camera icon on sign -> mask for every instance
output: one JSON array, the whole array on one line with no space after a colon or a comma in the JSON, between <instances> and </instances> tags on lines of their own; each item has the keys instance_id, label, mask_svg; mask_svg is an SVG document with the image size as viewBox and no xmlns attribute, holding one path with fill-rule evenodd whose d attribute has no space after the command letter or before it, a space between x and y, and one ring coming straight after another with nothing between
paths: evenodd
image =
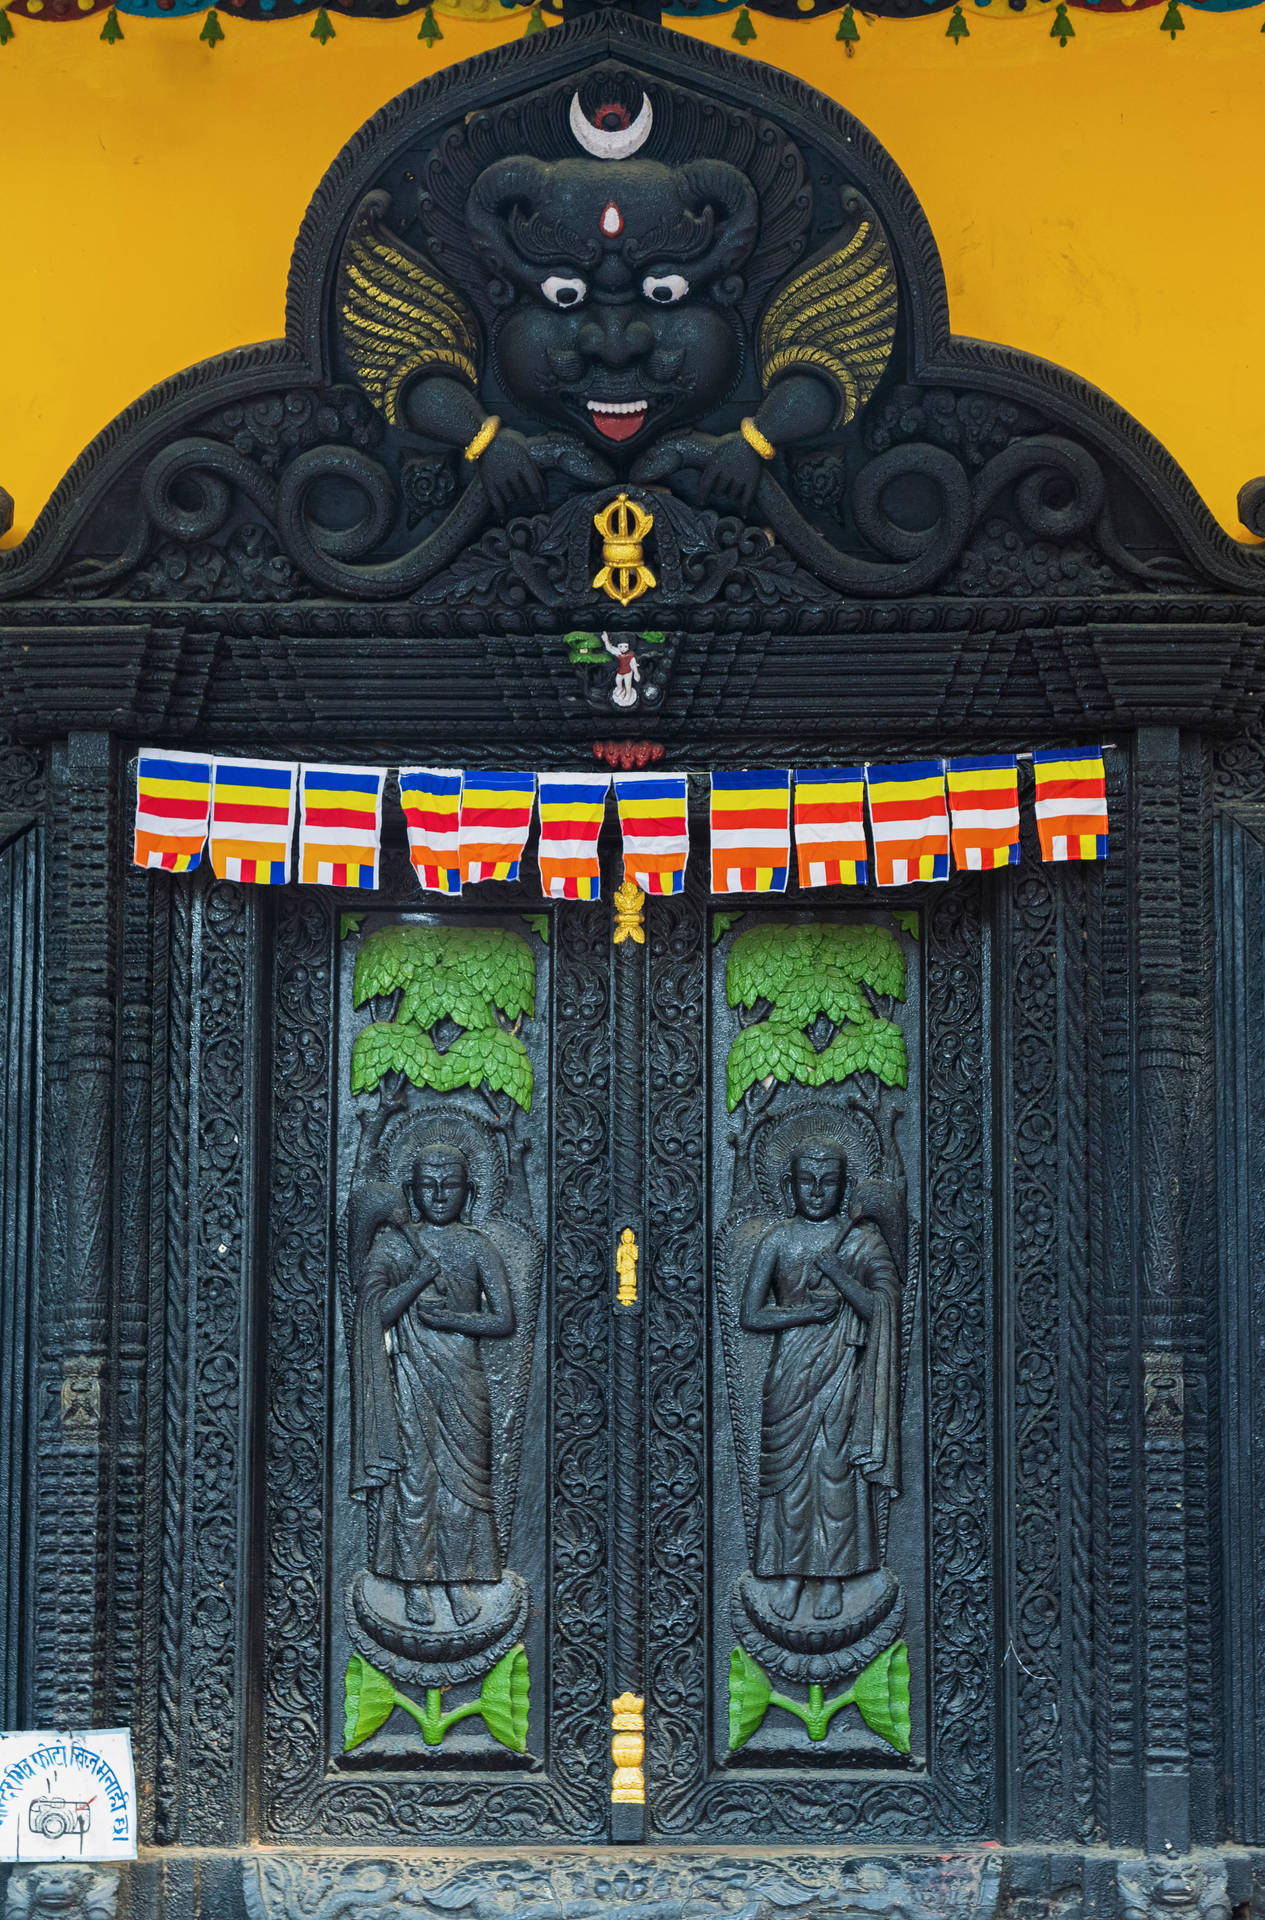
<instances>
[{"instance_id":1,"label":"camera icon on sign","mask_svg":"<svg viewBox=\"0 0 1265 1920\"><path fill-rule=\"evenodd\" d=\"M86 1834L90 1823L90 1802L78 1802L56 1797L45 1796L31 1800L28 1810L28 1821L31 1831L48 1840L57 1840L68 1834Z\"/></svg>"}]
</instances>

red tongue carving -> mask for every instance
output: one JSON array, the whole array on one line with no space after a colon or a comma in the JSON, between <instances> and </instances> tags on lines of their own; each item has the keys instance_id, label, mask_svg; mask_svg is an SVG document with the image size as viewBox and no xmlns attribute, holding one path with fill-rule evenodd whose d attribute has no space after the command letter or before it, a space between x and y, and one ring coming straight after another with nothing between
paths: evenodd
<instances>
[{"instance_id":1,"label":"red tongue carving","mask_svg":"<svg viewBox=\"0 0 1265 1920\"><path fill-rule=\"evenodd\" d=\"M645 408L632 413L616 413L593 410L592 418L599 431L606 437L616 441L625 441L637 432L645 417Z\"/></svg>"}]
</instances>

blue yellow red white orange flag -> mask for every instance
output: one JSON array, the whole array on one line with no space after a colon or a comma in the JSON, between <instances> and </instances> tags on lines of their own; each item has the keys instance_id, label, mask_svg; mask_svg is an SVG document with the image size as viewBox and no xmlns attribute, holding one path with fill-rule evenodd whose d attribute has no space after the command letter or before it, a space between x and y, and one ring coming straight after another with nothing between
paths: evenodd
<instances>
[{"instance_id":1,"label":"blue yellow red white orange flag","mask_svg":"<svg viewBox=\"0 0 1265 1920\"><path fill-rule=\"evenodd\" d=\"M1042 856L1047 861L1099 860L1108 857L1108 821L1102 748L1094 746L1077 750L1034 752L1035 811Z\"/></svg>"},{"instance_id":2,"label":"blue yellow red white orange flag","mask_svg":"<svg viewBox=\"0 0 1265 1920\"><path fill-rule=\"evenodd\" d=\"M210 825L210 861L218 878L257 884L285 884L290 878L292 841L296 809L297 763L234 759L216 759Z\"/></svg>"},{"instance_id":3,"label":"blue yellow red white orange flag","mask_svg":"<svg viewBox=\"0 0 1265 1920\"><path fill-rule=\"evenodd\" d=\"M746 892L780 892L786 890L790 855L790 771L782 769L711 773L711 891L715 894Z\"/></svg>"},{"instance_id":4,"label":"blue yellow red white orange flag","mask_svg":"<svg viewBox=\"0 0 1265 1920\"><path fill-rule=\"evenodd\" d=\"M462 770L415 767L401 767L398 776L401 803L406 819L410 858L419 883L424 889L459 895L462 885L460 838L463 779Z\"/></svg>"},{"instance_id":5,"label":"blue yellow red white orange flag","mask_svg":"<svg viewBox=\"0 0 1265 1920\"><path fill-rule=\"evenodd\" d=\"M459 865L464 883L492 880L512 882L518 880L521 857L530 828L536 793L535 773L465 770L462 794Z\"/></svg>"},{"instance_id":6,"label":"blue yellow red white orange flag","mask_svg":"<svg viewBox=\"0 0 1265 1920\"><path fill-rule=\"evenodd\" d=\"M672 895L682 891L689 849L687 809L687 776L684 772L618 772L614 778L618 812L622 830L625 877L647 894Z\"/></svg>"},{"instance_id":7,"label":"blue yellow red white orange flag","mask_svg":"<svg viewBox=\"0 0 1265 1920\"><path fill-rule=\"evenodd\" d=\"M876 883L881 886L948 879L949 829L943 760L936 759L902 764L866 764Z\"/></svg>"},{"instance_id":8,"label":"blue yellow red white orange flag","mask_svg":"<svg viewBox=\"0 0 1265 1920\"><path fill-rule=\"evenodd\" d=\"M866 885L869 855L864 822L864 768L857 766L848 768L796 769L794 791L794 825L799 885L806 888L835 885Z\"/></svg>"},{"instance_id":9,"label":"blue yellow red white orange flag","mask_svg":"<svg viewBox=\"0 0 1265 1920\"><path fill-rule=\"evenodd\" d=\"M337 765L302 765L300 772L299 882L374 890L378 884L381 832L381 807L386 768Z\"/></svg>"},{"instance_id":10,"label":"blue yellow red white orange flag","mask_svg":"<svg viewBox=\"0 0 1265 1920\"><path fill-rule=\"evenodd\" d=\"M208 832L214 764L210 756L169 750L143 749L138 758L133 864L178 873L197 869Z\"/></svg>"},{"instance_id":11,"label":"blue yellow red white orange flag","mask_svg":"<svg viewBox=\"0 0 1265 1920\"><path fill-rule=\"evenodd\" d=\"M1020 862L1017 758L1013 753L952 758L946 764L951 823L951 839L954 863L959 870L991 870Z\"/></svg>"},{"instance_id":12,"label":"blue yellow red white orange flag","mask_svg":"<svg viewBox=\"0 0 1265 1920\"><path fill-rule=\"evenodd\" d=\"M539 860L542 888L550 898L594 900L600 896L600 874L598 844L610 782L610 774L573 773L558 775L540 773L538 777L540 818Z\"/></svg>"}]
</instances>

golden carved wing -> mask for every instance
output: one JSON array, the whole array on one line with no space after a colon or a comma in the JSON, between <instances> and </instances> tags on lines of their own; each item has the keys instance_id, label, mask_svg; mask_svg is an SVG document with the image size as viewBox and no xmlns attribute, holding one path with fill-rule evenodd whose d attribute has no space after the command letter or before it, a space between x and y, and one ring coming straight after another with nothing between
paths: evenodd
<instances>
[{"instance_id":1,"label":"golden carved wing","mask_svg":"<svg viewBox=\"0 0 1265 1920\"><path fill-rule=\"evenodd\" d=\"M340 322L344 350L358 381L389 422L397 424L399 399L405 382L421 369L443 369L476 384L478 375L478 335L476 322L460 296L445 284L428 261L406 249L379 222L386 196L376 193L368 195L357 212L341 262L339 293Z\"/></svg>"},{"instance_id":2,"label":"golden carved wing","mask_svg":"<svg viewBox=\"0 0 1265 1920\"><path fill-rule=\"evenodd\" d=\"M886 236L876 220L868 214L844 246L827 254L799 273L772 299L761 324L758 348L761 379L766 390L778 375L794 368L821 373L836 384L840 394L836 426L846 425L874 391L891 357L898 309L896 271Z\"/></svg>"}]
</instances>

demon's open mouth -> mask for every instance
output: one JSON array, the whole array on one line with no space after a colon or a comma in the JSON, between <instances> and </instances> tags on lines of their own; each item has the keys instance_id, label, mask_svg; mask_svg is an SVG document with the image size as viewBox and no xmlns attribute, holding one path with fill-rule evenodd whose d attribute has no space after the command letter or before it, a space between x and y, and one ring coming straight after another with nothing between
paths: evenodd
<instances>
[{"instance_id":1,"label":"demon's open mouth","mask_svg":"<svg viewBox=\"0 0 1265 1920\"><path fill-rule=\"evenodd\" d=\"M625 441L635 435L645 421L649 403L645 398L623 400L590 398L586 402L586 406L598 431L612 441Z\"/></svg>"}]
</instances>

